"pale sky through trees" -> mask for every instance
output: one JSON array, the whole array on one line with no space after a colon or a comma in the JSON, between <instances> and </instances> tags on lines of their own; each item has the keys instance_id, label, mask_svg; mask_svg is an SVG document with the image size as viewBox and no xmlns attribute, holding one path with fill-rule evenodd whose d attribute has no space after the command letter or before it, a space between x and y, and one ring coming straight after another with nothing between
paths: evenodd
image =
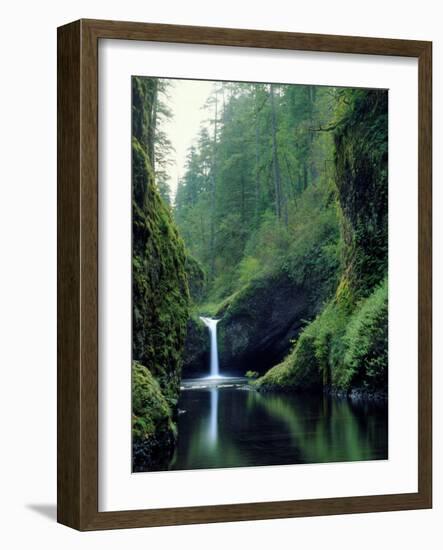
<instances>
[{"instance_id":1,"label":"pale sky through trees","mask_svg":"<svg viewBox=\"0 0 443 550\"><path fill-rule=\"evenodd\" d=\"M173 115L173 119L162 122L162 129L166 134L175 150L173 157L173 164L168 168L171 197L174 201L178 179L184 175L186 158L188 149L197 138L201 124L210 117L210 113L203 107L209 95L214 82L210 81L182 80L171 80L172 85L169 91L170 99L168 103Z\"/></svg>"}]
</instances>

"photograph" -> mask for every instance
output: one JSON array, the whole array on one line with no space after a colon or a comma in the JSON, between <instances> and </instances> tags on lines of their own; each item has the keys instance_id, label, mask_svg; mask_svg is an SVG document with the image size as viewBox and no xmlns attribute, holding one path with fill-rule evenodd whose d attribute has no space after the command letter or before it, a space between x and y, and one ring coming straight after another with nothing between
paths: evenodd
<instances>
[{"instance_id":1,"label":"photograph","mask_svg":"<svg viewBox=\"0 0 443 550\"><path fill-rule=\"evenodd\" d=\"M385 460L389 458L388 433L388 90L301 84L193 80L132 75L132 366L132 392L132 472L144 472Z\"/></svg>"}]
</instances>

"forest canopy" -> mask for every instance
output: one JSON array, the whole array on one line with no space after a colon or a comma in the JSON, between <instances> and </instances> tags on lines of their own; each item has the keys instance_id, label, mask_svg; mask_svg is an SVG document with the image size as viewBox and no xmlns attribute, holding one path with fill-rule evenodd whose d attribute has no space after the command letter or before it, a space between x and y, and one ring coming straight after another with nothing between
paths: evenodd
<instances>
[{"instance_id":1,"label":"forest canopy","mask_svg":"<svg viewBox=\"0 0 443 550\"><path fill-rule=\"evenodd\" d=\"M329 272L336 265L338 228L337 213L332 204L334 148L332 129L339 121L343 107L349 100L347 90L302 86L228 83L217 83L208 101L210 124L202 128L196 145L189 150L185 175L179 182L174 209L175 219L190 252L203 266L207 279L207 296L214 301L225 298L255 277L277 270L284 270L298 279L303 278L303 270L311 270L296 257L310 247L306 240L318 239L326 253ZM313 215L319 217L315 226L311 222Z\"/></svg>"}]
</instances>

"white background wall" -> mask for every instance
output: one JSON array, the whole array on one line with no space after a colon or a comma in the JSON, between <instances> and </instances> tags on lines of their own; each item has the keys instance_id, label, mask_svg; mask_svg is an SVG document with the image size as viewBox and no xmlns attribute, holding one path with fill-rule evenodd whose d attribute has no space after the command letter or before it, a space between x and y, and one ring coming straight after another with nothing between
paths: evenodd
<instances>
[{"instance_id":1,"label":"white background wall","mask_svg":"<svg viewBox=\"0 0 443 550\"><path fill-rule=\"evenodd\" d=\"M222 548L354 548L437 548L441 546L443 513L441 468L443 444L441 385L442 343L442 206L442 108L443 86L442 75L443 43L439 2L431 0L394 2L375 0L357 3L353 0L272 1L260 4L257 0L224 0L217 3L203 0L163 0L159 2L137 2L133 0L79 0L69 3L42 0L35 2L18 0L2 6L2 30L1 34L2 78L0 93L1 162L0 237L2 262L0 273L1 438L0 473L1 540L5 548L96 548L99 543L108 549L128 547L215 549ZM56 27L81 17L293 31L434 40L434 156L435 260L434 413L435 506L433 511L423 511L284 520L93 533L78 533L55 523L56 412Z\"/></svg>"}]
</instances>

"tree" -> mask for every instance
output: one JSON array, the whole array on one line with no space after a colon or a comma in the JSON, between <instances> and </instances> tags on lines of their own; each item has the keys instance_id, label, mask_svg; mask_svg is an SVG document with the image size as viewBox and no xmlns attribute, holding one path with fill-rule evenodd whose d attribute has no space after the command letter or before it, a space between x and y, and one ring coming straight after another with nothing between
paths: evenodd
<instances>
[{"instance_id":1,"label":"tree","mask_svg":"<svg viewBox=\"0 0 443 550\"><path fill-rule=\"evenodd\" d=\"M275 258L284 258L289 233L297 222L297 205L300 197L309 186L326 177L325 163L333 158L332 136L328 133L315 131L316 127L332 124L337 97L321 88L312 91L310 86L276 85L237 83L216 83L206 104L210 115L201 128L198 143L190 148L184 176L179 183L174 211L182 235L189 249L202 265L209 279L208 292L216 300L231 293L245 279L239 276L244 260L250 265L259 265L246 259L261 256L260 241L266 234L272 241ZM261 264L257 269L269 269Z\"/></svg>"},{"instance_id":2,"label":"tree","mask_svg":"<svg viewBox=\"0 0 443 550\"><path fill-rule=\"evenodd\" d=\"M282 217L282 209L285 201L282 188L277 141L277 121L274 90L274 84L271 84L269 93L270 97L271 109L272 135L273 168L275 192L275 204L277 221L280 221ZM287 210L284 217L287 224Z\"/></svg>"}]
</instances>

